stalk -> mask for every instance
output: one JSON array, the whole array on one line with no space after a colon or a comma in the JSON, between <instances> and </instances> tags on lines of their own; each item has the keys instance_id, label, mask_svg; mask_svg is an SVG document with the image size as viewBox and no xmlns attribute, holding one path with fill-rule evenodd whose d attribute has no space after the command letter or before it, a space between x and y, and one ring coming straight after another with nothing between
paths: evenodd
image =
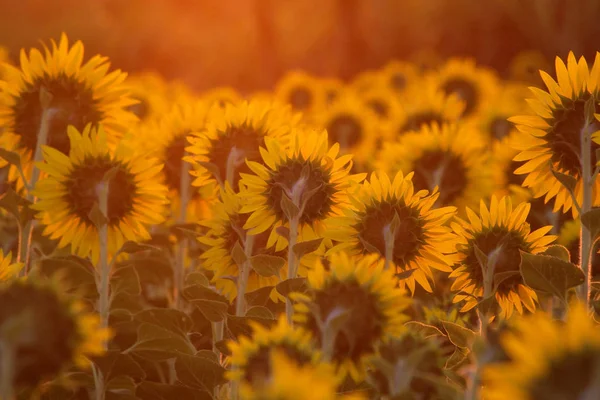
<instances>
[{"instance_id":1,"label":"stalk","mask_svg":"<svg viewBox=\"0 0 600 400\"><path fill-rule=\"evenodd\" d=\"M592 209L592 200L594 185L593 174L591 166L592 153L591 137L592 123L587 122L584 126L580 133L582 170L583 190L583 196L581 207L581 216ZM581 268L584 274L584 283L579 287L578 296L589 308L590 304L591 272L592 267L591 260L593 241L591 231L581 223L580 246L580 256ZM593 121L594 115L586 116L586 121Z\"/></svg>"},{"instance_id":2,"label":"stalk","mask_svg":"<svg viewBox=\"0 0 600 400\"><path fill-rule=\"evenodd\" d=\"M288 270L287 279L291 279L296 278L298 266L298 261L293 249L297 241L299 221L300 215L290 219L289 233L288 254L287 252ZM288 323L292 324L293 305L289 297L286 301L286 314Z\"/></svg>"},{"instance_id":3,"label":"stalk","mask_svg":"<svg viewBox=\"0 0 600 400\"><path fill-rule=\"evenodd\" d=\"M183 237L178 242L176 250L176 260L174 268L174 300L175 308L180 309L182 305L182 297L181 293L183 289L185 274L185 259L187 247L187 239ZM187 215L187 208L189 203L190 197L189 191L190 185L189 163L183 160L181 162L180 191L180 207L178 219L178 223L183 224L185 223Z\"/></svg>"},{"instance_id":4,"label":"stalk","mask_svg":"<svg viewBox=\"0 0 600 400\"><path fill-rule=\"evenodd\" d=\"M250 259L252 255L254 240L254 235L246 235L246 241L245 239L244 249L246 257L246 261L242 264L238 278L238 282L236 301L236 316L243 316L245 313L246 304L245 303L245 296L249 275L251 267L251 263Z\"/></svg>"},{"instance_id":5,"label":"stalk","mask_svg":"<svg viewBox=\"0 0 600 400\"><path fill-rule=\"evenodd\" d=\"M111 272L111 265L108 261L108 225L106 221L99 228L99 240L100 244L99 265L100 277L98 290L99 298L99 312L101 319L101 324L102 328L108 328L109 322L109 312L110 306L109 302L110 290L109 284ZM98 193L99 207L100 212L106 217L108 216L108 197L109 183L104 181L97 186ZM104 342L104 349L107 350L108 346L108 342Z\"/></svg>"}]
</instances>

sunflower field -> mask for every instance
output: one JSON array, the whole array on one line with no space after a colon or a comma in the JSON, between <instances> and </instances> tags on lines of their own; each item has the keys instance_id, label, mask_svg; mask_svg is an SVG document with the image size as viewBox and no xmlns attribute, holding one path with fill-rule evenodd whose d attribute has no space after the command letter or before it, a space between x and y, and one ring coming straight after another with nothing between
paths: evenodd
<instances>
[{"instance_id":1,"label":"sunflower field","mask_svg":"<svg viewBox=\"0 0 600 400\"><path fill-rule=\"evenodd\" d=\"M600 400L600 140L600 52L598 47L600 0L390 1L243 0L238 2L25 0L0 4L0 216L0 400Z\"/></svg>"}]
</instances>

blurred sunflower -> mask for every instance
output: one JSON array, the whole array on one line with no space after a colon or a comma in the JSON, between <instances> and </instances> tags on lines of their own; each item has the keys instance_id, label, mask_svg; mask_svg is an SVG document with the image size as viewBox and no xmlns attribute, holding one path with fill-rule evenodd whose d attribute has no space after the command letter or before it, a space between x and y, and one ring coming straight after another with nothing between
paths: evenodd
<instances>
[{"instance_id":1,"label":"blurred sunflower","mask_svg":"<svg viewBox=\"0 0 600 400\"><path fill-rule=\"evenodd\" d=\"M531 191L522 186L524 178L520 175L515 174L514 171L518 168L519 164L513 160L518 151L512 148L511 144L515 136L519 134L514 132L501 140L495 140L492 145L491 160L492 167L490 168L492 175L492 180L495 185L495 189L494 194L498 197L502 197L509 194L516 203L523 201L527 201L531 199Z\"/></svg>"},{"instance_id":2,"label":"blurred sunflower","mask_svg":"<svg viewBox=\"0 0 600 400\"><path fill-rule=\"evenodd\" d=\"M275 88L275 97L285 104L291 105L294 110L309 113L323 108L327 102L324 87L321 83L318 78L312 76L305 72L297 70L298 71L289 71L277 84Z\"/></svg>"},{"instance_id":3,"label":"blurred sunflower","mask_svg":"<svg viewBox=\"0 0 600 400\"><path fill-rule=\"evenodd\" d=\"M399 273L406 271L409 276L399 281L402 286L407 285L413 294L416 282L429 292L433 291L428 280L433 278L431 268L450 273L453 260L450 254L455 251L455 239L449 227L444 226L455 214L456 207L432 208L440 193L434 192L430 194L425 191L415 192L412 180L412 173L405 176L399 171L391 181L385 173L372 173L369 181L365 181L360 190L350 195L353 207L344 209L344 216L331 218L326 224L328 228L324 236L339 242L329 252L344 250L356 255L374 253L384 258L390 243L386 245L385 232L390 230L393 222L396 218L399 223L394 232L391 261Z\"/></svg>"},{"instance_id":4,"label":"blurred sunflower","mask_svg":"<svg viewBox=\"0 0 600 400\"><path fill-rule=\"evenodd\" d=\"M543 81L540 77L540 71L548 71L551 67L551 62L540 50L526 50L518 53L514 56L510 62L509 69L509 75L511 80L518 81L531 85L542 87Z\"/></svg>"},{"instance_id":5,"label":"blurred sunflower","mask_svg":"<svg viewBox=\"0 0 600 400\"><path fill-rule=\"evenodd\" d=\"M475 117L478 128L484 138L490 141L501 140L508 136L515 131L514 124L507 119L517 114L526 107L522 91L513 85L510 87L504 87L499 92L496 97L488 102L482 107L480 112Z\"/></svg>"},{"instance_id":6,"label":"blurred sunflower","mask_svg":"<svg viewBox=\"0 0 600 400\"><path fill-rule=\"evenodd\" d=\"M492 196L489 208L481 199L479 216L467 207L467 220L459 218L451 224L453 231L459 236L456 248L458 259L456 266L450 277L455 279L451 290L459 292L453 297L453 302L466 302L460 311L467 311L475 307L483 295L483 273L476 251L476 247L490 258L494 255L495 263L493 277L493 286L498 282L495 298L501 308L501 317L506 319L510 317L515 309L522 315L524 307L531 312L535 311L537 298L536 293L525 285L520 273L521 251L534 254L542 252L555 240L556 236L546 234L552 229L550 225L532 232L526 221L531 205L527 203L521 203L514 208L510 197L499 198Z\"/></svg>"},{"instance_id":7,"label":"blurred sunflower","mask_svg":"<svg viewBox=\"0 0 600 400\"><path fill-rule=\"evenodd\" d=\"M483 397L490 400L547 400L551 399L570 400L589 398L596 398L598 387L597 377L600 369L600 330L598 324L589 316L585 305L577 303L571 305L564 322L554 320L547 313L539 312L515 321L514 330L500 337L510 361L488 365L483 371L484 388Z\"/></svg>"},{"instance_id":8,"label":"blurred sunflower","mask_svg":"<svg viewBox=\"0 0 600 400\"><path fill-rule=\"evenodd\" d=\"M184 149L193 155L187 158L195 167L190 173L196 177L192 185L201 187L216 182L222 185L227 181L237 191L241 172L251 172L245 161L260 161L259 148L264 145L265 137L277 137L283 140L288 136L292 127L298 124L300 115L292 113L289 107L276 103L259 100L252 100L234 104L227 104L225 108L217 107L212 107L206 118L206 128L199 132L194 132L187 138L191 145Z\"/></svg>"},{"instance_id":9,"label":"blurred sunflower","mask_svg":"<svg viewBox=\"0 0 600 400\"><path fill-rule=\"evenodd\" d=\"M151 238L146 227L164 222L165 206L168 201L167 188L160 183L159 174L163 166L142 152L136 154L122 143L113 151L109 150L106 134L101 124L97 129L88 125L81 133L71 126L67 129L70 140L70 151L68 156L51 147L43 147L44 161L36 165L48 175L38 182L33 193L39 200L31 207L38 211L37 217L45 227L44 234L53 239L60 239L58 246L63 247L70 245L72 253L84 258L90 256L94 264L98 263L100 247L98 230L89 214L98 200L98 187L107 172L113 175L108 187L107 211L108 239L108 252L113 255L126 241L142 241Z\"/></svg>"},{"instance_id":10,"label":"blurred sunflower","mask_svg":"<svg viewBox=\"0 0 600 400\"><path fill-rule=\"evenodd\" d=\"M403 61L391 61L382 68L380 73L381 75L381 81L384 87L393 91L398 96L402 95L408 87L420 78L418 68L413 64Z\"/></svg>"},{"instance_id":11,"label":"blurred sunflower","mask_svg":"<svg viewBox=\"0 0 600 400\"><path fill-rule=\"evenodd\" d=\"M295 306L294 320L301 324L313 333L320 346L328 348L324 340L331 340L329 353L332 363L337 367L337 376L341 379L349 375L356 383L365 378L367 358L374 354L377 344L387 337L401 334L404 329L404 322L409 318L402 313L410 305L410 300L396 285L393 270L384 270L384 262L375 255L354 258L343 252L330 254L327 272L320 259L316 261L314 267L308 274L308 294L294 294ZM338 321L335 327L327 323L332 317Z\"/></svg>"},{"instance_id":12,"label":"blurred sunflower","mask_svg":"<svg viewBox=\"0 0 600 400\"><path fill-rule=\"evenodd\" d=\"M30 171L32 166L31 161L37 145L38 136L43 120L49 125L46 144L64 153L69 153L69 139L67 135L67 126L72 125L81 131L88 124L96 125L103 123L108 142L111 146L115 145L129 126L136 121L135 115L126 109L136 102L129 96L127 86L123 83L127 75L119 70L108 73L109 65L107 58L97 55L83 64L84 45L79 41L69 48L67 36L63 34L58 44L52 41L52 49L45 48L45 56L37 49L31 49L28 56L22 49L20 68L5 65L5 87L0 93L0 126L4 126L4 132L0 137L0 145L8 150L19 152L24 171ZM11 179L20 179L16 169L11 167ZM0 166L6 162L2 158Z\"/></svg>"},{"instance_id":13,"label":"blurred sunflower","mask_svg":"<svg viewBox=\"0 0 600 400\"><path fill-rule=\"evenodd\" d=\"M376 114L381 120L386 121L397 115L401 112L400 105L398 98L391 89L380 87L374 87L360 94L360 96L364 104Z\"/></svg>"},{"instance_id":14,"label":"blurred sunflower","mask_svg":"<svg viewBox=\"0 0 600 400\"><path fill-rule=\"evenodd\" d=\"M384 87L383 78L381 71L377 70L364 70L355 76L348 86L348 90L349 89L361 95L366 92Z\"/></svg>"},{"instance_id":15,"label":"blurred sunflower","mask_svg":"<svg viewBox=\"0 0 600 400\"><path fill-rule=\"evenodd\" d=\"M510 119L521 133L513 142L514 148L521 151L514 159L524 163L514 172L526 175L523 186L530 187L533 191L536 198L545 195L545 203L554 198L554 210L566 212L573 208L573 217L577 214L570 193L553 174L553 170L570 176L578 180L574 192L580 205L583 197L581 150L581 132L586 127L592 131L591 170L595 168L597 160L595 151L600 148L600 133L597 129L599 123L591 116L586 116L586 102L592 101L596 113L600 112L598 104L600 100L600 53L596 54L594 64L590 70L584 57L577 60L572 52L568 55L567 66L560 58L556 57L556 71L558 83L544 71L540 73L549 91L531 88L536 98L527 100L535 115L516 116ZM600 180L596 180L594 184L593 205L600 203Z\"/></svg>"},{"instance_id":16,"label":"blurred sunflower","mask_svg":"<svg viewBox=\"0 0 600 400\"><path fill-rule=\"evenodd\" d=\"M4 255L4 251L0 248L0 282L7 281L14 278L18 276L23 267L23 263L12 263L12 253L8 251L8 254Z\"/></svg>"},{"instance_id":17,"label":"blurred sunflower","mask_svg":"<svg viewBox=\"0 0 600 400\"><path fill-rule=\"evenodd\" d=\"M292 201L296 201L300 211L299 222L300 233L307 227L321 236L324 229L324 220L334 215L340 215L344 207L349 205L347 191L352 185L360 182L365 178L365 174L348 175L352 165L352 155L338 157L340 146L336 143L330 147L327 132L323 130L314 130L297 128L292 133L289 146L284 146L275 138L265 138L265 148L261 149L262 163L248 161L248 165L254 174L242 174L243 194L245 200L241 212L251 214L243 228L250 234L262 233L269 229L288 224L288 219L282 205L282 197L286 196ZM273 228L267 245L271 246L278 235Z\"/></svg>"},{"instance_id":18,"label":"blurred sunflower","mask_svg":"<svg viewBox=\"0 0 600 400\"><path fill-rule=\"evenodd\" d=\"M170 99L168 93L168 88L161 76L153 72L145 72L128 76L125 82L130 92L130 96L138 102L129 106L128 110L135 114L142 123L146 122L155 118L169 109Z\"/></svg>"},{"instance_id":19,"label":"blurred sunflower","mask_svg":"<svg viewBox=\"0 0 600 400\"><path fill-rule=\"evenodd\" d=\"M344 83L340 80L336 78L320 78L319 82L322 88L324 94L325 104L322 106L326 106L334 102L338 97L345 89Z\"/></svg>"},{"instance_id":20,"label":"blurred sunflower","mask_svg":"<svg viewBox=\"0 0 600 400\"><path fill-rule=\"evenodd\" d=\"M13 336L12 345L15 352L14 373L16 386L33 388L42 382L53 378L74 364L82 368L90 367L89 356L100 356L104 351L103 344L110 336L110 332L100 326L100 319L98 315L86 311L81 302L63 294L61 287L57 282L30 276L26 279L3 282L0 286L0 301L3 306L0 311L0 325L5 326L11 324Z\"/></svg>"},{"instance_id":21,"label":"blurred sunflower","mask_svg":"<svg viewBox=\"0 0 600 400\"><path fill-rule=\"evenodd\" d=\"M435 71L430 73L426 78L432 80L439 89L448 95L454 94L466 104L463 112L463 116L469 116L477 114L479 111L489 100L494 98L499 87L498 78L494 71L481 66L477 66L473 60L469 59L452 58Z\"/></svg>"},{"instance_id":22,"label":"blurred sunflower","mask_svg":"<svg viewBox=\"0 0 600 400\"><path fill-rule=\"evenodd\" d=\"M208 105L209 107L215 104L223 108L228 104L236 104L242 101L242 96L234 89L230 87L219 87L203 92L199 95L200 99Z\"/></svg>"},{"instance_id":23,"label":"blurred sunflower","mask_svg":"<svg viewBox=\"0 0 600 400\"><path fill-rule=\"evenodd\" d=\"M379 120L376 113L366 107L359 96L353 92L346 90L328 107L315 114L313 119L315 124L326 129L328 133L330 146L338 142L342 154L353 154L355 161L360 163L365 162L372 153L380 133L378 128Z\"/></svg>"},{"instance_id":24,"label":"blurred sunflower","mask_svg":"<svg viewBox=\"0 0 600 400\"><path fill-rule=\"evenodd\" d=\"M253 332L251 337L242 336L236 341L229 341L228 345L231 353L229 360L230 370L226 372L226 377L232 381L253 385L263 385L271 381L275 372L271 360L271 355L278 351L282 352L294 363L299 366L319 364L320 354L313 346L313 340L310 332L301 327L292 327L287 322L284 315L278 319L276 324L269 328L254 321L249 322Z\"/></svg>"},{"instance_id":25,"label":"blurred sunflower","mask_svg":"<svg viewBox=\"0 0 600 400\"><path fill-rule=\"evenodd\" d=\"M490 181L491 173L488 160L490 155L486 150L485 145L477 131L467 125L459 124L445 125L441 126L435 124L428 126L424 126L418 131L405 134L395 143L384 145L381 152L378 156L376 166L391 175L401 170L405 175L414 170L412 181L416 190L425 190L432 191L436 186L439 190L438 204L444 206L452 205L458 207L462 211L465 206L472 206L478 204L479 199L488 197L492 192L494 183Z\"/></svg>"},{"instance_id":26,"label":"blurred sunflower","mask_svg":"<svg viewBox=\"0 0 600 400\"><path fill-rule=\"evenodd\" d=\"M148 156L157 158L164 167L161 174L164 182L169 190L169 197L171 204L171 221L177 221L182 214L181 205L184 200L187 204L184 222L191 222L207 216L210 212L209 204L215 193L214 184L199 188L192 185L190 173L193 167L186 157L187 137L194 132L199 132L205 128L206 118L208 111L208 104L202 101L181 100L168 111L146 124L144 128L139 130L137 136L132 140L136 147L142 148Z\"/></svg>"}]
</instances>

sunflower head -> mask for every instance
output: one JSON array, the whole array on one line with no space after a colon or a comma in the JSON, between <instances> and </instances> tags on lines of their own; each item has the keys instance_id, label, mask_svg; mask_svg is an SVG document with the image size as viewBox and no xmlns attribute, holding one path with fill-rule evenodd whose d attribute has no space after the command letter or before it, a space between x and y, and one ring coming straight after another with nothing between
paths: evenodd
<instances>
[{"instance_id":1,"label":"sunflower head","mask_svg":"<svg viewBox=\"0 0 600 400\"><path fill-rule=\"evenodd\" d=\"M600 112L600 93L598 89L600 82L600 53L597 54L591 70L583 56L578 61L571 52L565 64L560 58L556 58L557 82L547 73L542 70L541 75L547 87L547 91L536 88L531 88L535 98L527 100L534 114L510 118L511 122L515 123L520 133L512 143L515 149L520 151L514 159L522 163L515 173L525 175L524 186L531 188L537 198L545 195L545 203L554 198L554 211L568 212L573 206L573 217L577 214L571 194L554 175L553 171L569 175L577 181L574 191L576 199L581 203L583 194L582 180L581 143L582 132L587 129L592 138L590 167L593 172L596 164L596 151L600 146L600 132L598 128L599 124L591 114ZM596 206L600 201L599 179L594 182L593 202Z\"/></svg>"},{"instance_id":2,"label":"sunflower head","mask_svg":"<svg viewBox=\"0 0 600 400\"><path fill-rule=\"evenodd\" d=\"M97 55L83 63L83 44L79 41L69 47L67 36L63 34L59 42L51 41L51 48L44 48L44 54L37 49L30 50L29 55L22 49L19 68L5 65L5 77L4 88L0 93L0 125L5 128L0 140L3 147L20 154L24 168L28 173L32 169L31 160L37 145L38 133L44 126L47 131L47 145L68 154L70 143L66 127L71 125L80 130L90 123L95 127L103 123L109 145L115 145L129 126L136 121L135 115L125 109L136 102L129 95L124 81L127 75L119 70L108 73L109 65L107 58ZM18 176L16 169L11 176L16 180Z\"/></svg>"},{"instance_id":3,"label":"sunflower head","mask_svg":"<svg viewBox=\"0 0 600 400\"><path fill-rule=\"evenodd\" d=\"M98 315L87 312L82 303L63 294L57 282L44 280L31 275L28 279L5 282L0 285L0 300L3 305L0 315L0 326L5 327L2 331L2 342L9 345L15 353L15 381L17 386L32 388L44 380L52 379L73 364L83 367L89 366L88 356L97 356L103 354L103 342L109 338L109 330L100 327L100 319Z\"/></svg>"},{"instance_id":4,"label":"sunflower head","mask_svg":"<svg viewBox=\"0 0 600 400\"><path fill-rule=\"evenodd\" d=\"M598 324L589 316L584 304L576 303L571 305L565 321L557 321L544 312L539 312L516 321L513 331L505 334L501 339L508 356L508 361L490 365L483 370L484 388L484 397L491 400L511 399L520 400L556 399L575 400L585 398L585 393L597 389L597 377L600 366L600 330Z\"/></svg>"},{"instance_id":5,"label":"sunflower head","mask_svg":"<svg viewBox=\"0 0 600 400\"><path fill-rule=\"evenodd\" d=\"M109 253L114 254L127 240L142 241L150 238L146 226L163 222L167 197L167 188L159 183L158 175L162 169L155 159L149 158L143 153L137 153L123 144L113 151L109 149L105 131L102 126L96 129L88 125L81 133L71 126L68 130L70 141L70 153L66 155L51 147L43 147L44 160L37 165L47 176L38 182L33 192L38 200L32 207L38 211L37 217L45 227L44 234L53 239L59 239L58 247L70 246L72 252L81 257L91 256L93 264L99 260L99 238L96 223L91 216L92 210L97 210L100 203L100 193L105 190L107 203L105 218L108 229L108 245Z\"/></svg>"},{"instance_id":6,"label":"sunflower head","mask_svg":"<svg viewBox=\"0 0 600 400\"><path fill-rule=\"evenodd\" d=\"M483 295L483 273L477 253L480 251L487 256L489 260L495 260L493 267L493 285L497 286L495 297L501 308L501 317L509 318L515 309L523 314L523 306L530 311L535 311L536 293L526 286L520 273L521 252L532 253L541 253L557 237L547 234L553 227L547 226L532 232L526 221L531 205L527 203L520 203L514 209L510 197L499 198L492 196L489 207L481 200L479 216L468 207L466 213L468 218L464 220L459 218L451 224L454 231L458 236L458 243L456 247L458 259L455 270L449 275L455 279L451 289L458 292L454 297L453 302L466 302L460 311L466 311L474 308Z\"/></svg>"},{"instance_id":7,"label":"sunflower head","mask_svg":"<svg viewBox=\"0 0 600 400\"><path fill-rule=\"evenodd\" d=\"M408 318L402 313L411 302L397 286L393 271L384 269L384 262L376 256L353 257L343 252L330 254L327 271L321 260L317 260L313 268L308 274L309 289L307 294L295 294L296 305L294 319L312 332L318 342L337 367L340 379L348 375L357 382L364 378L366 357L373 354L377 343L389 335L397 335L403 331L403 323ZM335 319L335 324L329 323Z\"/></svg>"},{"instance_id":8,"label":"sunflower head","mask_svg":"<svg viewBox=\"0 0 600 400\"><path fill-rule=\"evenodd\" d=\"M492 168L490 168L492 176L492 180L495 185L495 189L494 193L498 198L507 195L512 197L513 201L518 202L531 200L532 195L530 189L523 187L523 176L513 173L519 166L518 162L513 160L519 151L512 148L511 144L515 137L519 133L513 132L509 136L492 143L493 148L491 156Z\"/></svg>"},{"instance_id":9,"label":"sunflower head","mask_svg":"<svg viewBox=\"0 0 600 400\"><path fill-rule=\"evenodd\" d=\"M218 87L211 90L201 93L200 97L202 101L209 105L209 106L216 105L222 108L226 107L228 103L229 104L237 104L243 100L242 96L234 89L230 87Z\"/></svg>"},{"instance_id":10,"label":"sunflower head","mask_svg":"<svg viewBox=\"0 0 600 400\"><path fill-rule=\"evenodd\" d=\"M130 105L127 109L138 117L141 123L152 120L166 111L168 111L168 105L170 100L169 95L169 89L167 83L158 74L150 72L145 72L128 76L126 82L132 98L138 101L134 104Z\"/></svg>"},{"instance_id":11,"label":"sunflower head","mask_svg":"<svg viewBox=\"0 0 600 400\"><path fill-rule=\"evenodd\" d=\"M402 95L407 88L420 77L418 69L415 65L407 62L393 61L384 66L381 71L381 82L385 88L392 90L397 96Z\"/></svg>"},{"instance_id":12,"label":"sunflower head","mask_svg":"<svg viewBox=\"0 0 600 400\"><path fill-rule=\"evenodd\" d=\"M275 90L275 96L284 103L290 105L295 110L308 113L318 110L325 106L327 101L324 86L320 83L318 79L302 71L290 71L277 84Z\"/></svg>"},{"instance_id":13,"label":"sunflower head","mask_svg":"<svg viewBox=\"0 0 600 400\"><path fill-rule=\"evenodd\" d=\"M551 61L540 50L527 50L517 53L510 62L509 69L509 73L512 80L521 82L539 87L543 87L543 81L540 77L539 71L548 71L551 67Z\"/></svg>"}]
</instances>

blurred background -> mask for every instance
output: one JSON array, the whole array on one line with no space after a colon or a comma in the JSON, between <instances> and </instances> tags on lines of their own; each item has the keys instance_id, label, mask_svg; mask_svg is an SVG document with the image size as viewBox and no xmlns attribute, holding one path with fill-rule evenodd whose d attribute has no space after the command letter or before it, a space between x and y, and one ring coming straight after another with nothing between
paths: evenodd
<instances>
[{"instance_id":1,"label":"blurred background","mask_svg":"<svg viewBox=\"0 0 600 400\"><path fill-rule=\"evenodd\" d=\"M480 64L494 67L501 75L510 75L517 67L525 74L529 65L538 66L552 62L555 55L565 56L569 50L593 59L600 35L600 0L222 0L0 0L0 45L6 47L10 58L17 61L20 48L36 46L65 31L71 40L83 39L88 57L96 53L110 56L113 66L131 72L155 69L168 79L181 79L197 90L224 85L232 86L241 91L268 89L289 69L304 69L317 76L349 79L359 71L379 67L393 59L409 60L425 66L435 66L439 60L452 56L471 56Z\"/></svg>"}]
</instances>

